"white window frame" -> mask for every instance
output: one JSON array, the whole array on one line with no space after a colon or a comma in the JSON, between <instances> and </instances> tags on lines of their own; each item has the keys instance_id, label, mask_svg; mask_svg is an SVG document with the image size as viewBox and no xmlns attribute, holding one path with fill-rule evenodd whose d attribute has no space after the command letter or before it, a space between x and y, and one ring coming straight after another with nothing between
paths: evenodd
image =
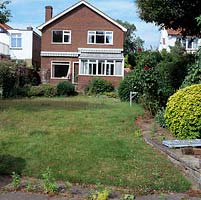
<instances>
[{"instance_id":1,"label":"white window frame","mask_svg":"<svg viewBox=\"0 0 201 200\"><path fill-rule=\"evenodd\" d=\"M113 31L101 31L93 30L89 30L87 36L87 44L103 45L113 45ZM96 33L99 32L103 32L104 34L104 43L98 43L96 42L96 38L97 34ZM106 40L107 36L111 36L112 38L111 43L106 43ZM94 36L94 43L90 42L90 40L89 36Z\"/></svg>"},{"instance_id":2,"label":"white window frame","mask_svg":"<svg viewBox=\"0 0 201 200\"><path fill-rule=\"evenodd\" d=\"M58 60L55 60L51 61L51 79L56 79L63 80L61 79L67 80L65 79L70 79L71 67L71 62L69 61L62 61ZM68 63L69 64L69 68L68 73L66 77L60 77L62 78L52 76L55 75L53 73L53 69L54 63L58 63L60 65L66 65Z\"/></svg>"},{"instance_id":3,"label":"white window frame","mask_svg":"<svg viewBox=\"0 0 201 200\"><path fill-rule=\"evenodd\" d=\"M193 38L191 45L191 47L189 47L190 42L191 38L187 37L187 38L181 40L181 43L183 47L187 50L194 50L198 49L198 38Z\"/></svg>"},{"instance_id":4,"label":"white window frame","mask_svg":"<svg viewBox=\"0 0 201 200\"><path fill-rule=\"evenodd\" d=\"M105 69L105 75L107 76L114 76L115 74L115 59L112 63L112 61L106 61L105 66L106 66ZM109 74L107 74L107 67L109 67ZM111 71L112 66L113 64L113 75L111 73L112 69Z\"/></svg>"},{"instance_id":5,"label":"white window frame","mask_svg":"<svg viewBox=\"0 0 201 200\"><path fill-rule=\"evenodd\" d=\"M86 62L83 62L81 59L80 62L79 61L80 65L79 75L92 76L101 76L99 77L103 76L118 77L122 77L123 75L124 74L118 75L116 75L115 72L116 62L120 60L88 60L90 59L86 60ZM96 64L96 74L93 74L93 69L91 75L89 72L89 65L91 64ZM103 74L99 74L98 71L98 66L100 62L101 61L102 61L101 64L102 68L103 66L103 62L104 64L104 72ZM113 73L113 75L111 75L111 68L112 64L114 66ZM107 72L107 65L109 65L109 69L110 73L109 74L105 73ZM122 63L122 68L124 67L123 65L123 61L121 61ZM81 67L84 67L84 69L81 70ZM84 66L85 64L85 67ZM123 73L123 70L122 71ZM82 72L84 73L81 73Z\"/></svg>"},{"instance_id":6,"label":"white window frame","mask_svg":"<svg viewBox=\"0 0 201 200\"><path fill-rule=\"evenodd\" d=\"M10 45L12 49L21 49L22 47L22 33L11 33L10 42L11 45ZM15 42L16 46L14 46L16 47L12 46L12 39L15 39ZM16 45L18 44L17 40L20 39L21 39L21 46ZM15 36L15 37L12 36L16 35Z\"/></svg>"},{"instance_id":7,"label":"white window frame","mask_svg":"<svg viewBox=\"0 0 201 200\"><path fill-rule=\"evenodd\" d=\"M71 44L71 30L52 30L52 44ZM53 39L53 32L55 31L62 31L62 42L54 42ZM67 35L69 36L69 42L64 42L64 36ZM69 33L64 33L67 32Z\"/></svg>"}]
</instances>

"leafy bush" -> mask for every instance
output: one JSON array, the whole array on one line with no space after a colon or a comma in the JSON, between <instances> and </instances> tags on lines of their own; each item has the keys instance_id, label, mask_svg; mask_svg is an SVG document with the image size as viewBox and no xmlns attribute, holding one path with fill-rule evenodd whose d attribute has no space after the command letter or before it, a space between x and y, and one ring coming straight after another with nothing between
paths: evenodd
<instances>
[{"instance_id":1,"label":"leafy bush","mask_svg":"<svg viewBox=\"0 0 201 200\"><path fill-rule=\"evenodd\" d=\"M193 84L201 84L201 47L197 53L197 58L195 59L197 59L196 63L189 68L188 73L183 82L181 86L181 88L183 88L189 86Z\"/></svg>"},{"instance_id":2,"label":"leafy bush","mask_svg":"<svg viewBox=\"0 0 201 200\"><path fill-rule=\"evenodd\" d=\"M75 91L75 88L73 84L68 81L64 81L57 84L57 94L60 96L69 96L74 95Z\"/></svg>"},{"instance_id":3,"label":"leafy bush","mask_svg":"<svg viewBox=\"0 0 201 200\"><path fill-rule=\"evenodd\" d=\"M158 100L156 99L151 98L149 95L145 94L144 94L140 96L139 101L141 105L145 108L145 110L149 112L149 114L154 116L159 108L160 108Z\"/></svg>"},{"instance_id":4,"label":"leafy bush","mask_svg":"<svg viewBox=\"0 0 201 200\"><path fill-rule=\"evenodd\" d=\"M25 87L18 87L17 90L16 94L17 92L17 96L23 97L27 97L29 95L30 87L32 87L28 85Z\"/></svg>"},{"instance_id":5,"label":"leafy bush","mask_svg":"<svg viewBox=\"0 0 201 200\"><path fill-rule=\"evenodd\" d=\"M105 92L110 92L114 91L114 88L111 82L105 80L100 78L93 78L89 83L88 87L87 85L87 91L88 89L87 93L90 95L103 94Z\"/></svg>"},{"instance_id":6,"label":"leafy bush","mask_svg":"<svg viewBox=\"0 0 201 200\"><path fill-rule=\"evenodd\" d=\"M3 97L6 98L13 96L16 94L15 86L16 80L15 71L16 73L16 67L14 63L6 61L1 61L0 64L0 86L3 90Z\"/></svg>"},{"instance_id":7,"label":"leafy bush","mask_svg":"<svg viewBox=\"0 0 201 200\"><path fill-rule=\"evenodd\" d=\"M0 87L2 87L3 91L3 97L6 98L16 96L19 94L21 96L26 96L26 89L24 89L24 86L29 84L32 85L38 85L40 82L40 77L38 73L32 69L30 69L23 65L19 65L11 61L1 61L0 64Z\"/></svg>"},{"instance_id":8,"label":"leafy bush","mask_svg":"<svg viewBox=\"0 0 201 200\"><path fill-rule=\"evenodd\" d=\"M19 81L18 80L19 84L19 87L23 87L28 84L35 86L39 85L41 82L40 77L37 71L36 71L32 69L30 69L24 66L20 66L17 68L17 72Z\"/></svg>"},{"instance_id":9,"label":"leafy bush","mask_svg":"<svg viewBox=\"0 0 201 200\"><path fill-rule=\"evenodd\" d=\"M135 100L142 103L145 108L149 108L147 109L153 114L156 112L159 103L158 102L159 97L158 92L159 85L158 80L159 75L157 69L156 71L156 66L160 59L160 57L157 52L143 52L141 56L140 57L140 53L138 53L138 63L136 67L126 76L124 80L122 80L118 89L119 96L122 101L128 101L130 97L130 92L137 92L137 97L136 95Z\"/></svg>"},{"instance_id":10,"label":"leafy bush","mask_svg":"<svg viewBox=\"0 0 201 200\"><path fill-rule=\"evenodd\" d=\"M36 96L36 97L38 96L53 97L57 95L57 87L53 85L47 84L42 84L38 86L31 86L28 92L28 96L31 97Z\"/></svg>"},{"instance_id":11,"label":"leafy bush","mask_svg":"<svg viewBox=\"0 0 201 200\"><path fill-rule=\"evenodd\" d=\"M53 97L57 95L57 87L55 85L46 84L42 85L42 86L45 98L46 97Z\"/></svg>"},{"instance_id":12,"label":"leafy bush","mask_svg":"<svg viewBox=\"0 0 201 200\"><path fill-rule=\"evenodd\" d=\"M35 97L39 96L43 96L44 95L44 91L42 85L38 85L40 86L31 86L30 91L29 89L28 96L30 97L32 97L37 96Z\"/></svg>"},{"instance_id":13,"label":"leafy bush","mask_svg":"<svg viewBox=\"0 0 201 200\"><path fill-rule=\"evenodd\" d=\"M135 56L137 65L135 67L132 72L131 71L120 84L118 91L119 92L119 96L122 101L129 100L130 92L133 91L138 93L135 99L138 102L142 103L144 107L149 110L151 114L155 114L158 109L165 106L169 97L178 89L183 81L185 76L187 72L187 68L188 64L194 61L193 56L186 55L181 47L176 45L176 46L172 48L170 53L163 51L162 53L156 52L147 51L143 52L138 52Z\"/></svg>"},{"instance_id":14,"label":"leafy bush","mask_svg":"<svg viewBox=\"0 0 201 200\"><path fill-rule=\"evenodd\" d=\"M181 86L181 88L182 88L195 84L201 84L201 65L199 66L200 65L196 65L192 66L189 70L188 73L183 82Z\"/></svg>"},{"instance_id":15,"label":"leafy bush","mask_svg":"<svg viewBox=\"0 0 201 200\"><path fill-rule=\"evenodd\" d=\"M162 108L158 110L155 117L155 120L161 127L166 128L165 118L164 117L165 110L166 109Z\"/></svg>"},{"instance_id":16,"label":"leafy bush","mask_svg":"<svg viewBox=\"0 0 201 200\"><path fill-rule=\"evenodd\" d=\"M130 72L128 76L120 83L120 86L118 90L119 92L119 96L121 100L129 100L129 96L131 90L132 91L138 92L138 98L143 94L147 92L152 96L155 95L157 87L157 82L156 77L158 77L158 73L155 69L155 67L160 60L160 54L157 52L152 52L148 51L146 52L140 52L136 55L136 59L137 65L132 72Z\"/></svg>"},{"instance_id":17,"label":"leafy bush","mask_svg":"<svg viewBox=\"0 0 201 200\"><path fill-rule=\"evenodd\" d=\"M201 84L197 84L179 90L173 95L169 98L165 112L165 121L167 126L173 134L177 137L182 139L189 138L200 138L201 136Z\"/></svg>"},{"instance_id":18,"label":"leafy bush","mask_svg":"<svg viewBox=\"0 0 201 200\"><path fill-rule=\"evenodd\" d=\"M110 98L118 98L118 96L117 92L104 92L103 95L105 95Z\"/></svg>"}]
</instances>

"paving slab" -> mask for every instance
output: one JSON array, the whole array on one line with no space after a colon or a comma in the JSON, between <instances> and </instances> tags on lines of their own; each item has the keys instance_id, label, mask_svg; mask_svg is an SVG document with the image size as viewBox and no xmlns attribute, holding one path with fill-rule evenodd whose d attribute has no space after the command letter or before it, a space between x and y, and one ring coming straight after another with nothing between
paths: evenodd
<instances>
[{"instance_id":1,"label":"paving slab","mask_svg":"<svg viewBox=\"0 0 201 200\"><path fill-rule=\"evenodd\" d=\"M4 193L0 194L0 200L80 200L83 198L78 198L60 197L49 197L48 195L38 194L29 193L17 192L11 192L9 193ZM136 196L135 200L179 200L183 199L188 200L201 200L201 198L197 197L190 197L186 194L174 193L176 194L156 194L143 196L137 197Z\"/></svg>"},{"instance_id":2,"label":"paving slab","mask_svg":"<svg viewBox=\"0 0 201 200\"><path fill-rule=\"evenodd\" d=\"M49 197L48 195L38 194L31 193L15 192L10 192L8 193L4 193L0 194L0 200L66 200L71 198L63 197Z\"/></svg>"}]
</instances>

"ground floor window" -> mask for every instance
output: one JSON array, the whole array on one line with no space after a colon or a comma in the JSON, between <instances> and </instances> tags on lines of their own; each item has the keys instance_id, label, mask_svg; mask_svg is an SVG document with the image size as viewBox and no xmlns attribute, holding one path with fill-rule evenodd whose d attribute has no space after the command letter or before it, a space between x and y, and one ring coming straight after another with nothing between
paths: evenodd
<instances>
[{"instance_id":1,"label":"ground floor window","mask_svg":"<svg viewBox=\"0 0 201 200\"><path fill-rule=\"evenodd\" d=\"M81 60L80 70L80 74L83 75L87 75L104 76L121 76L122 74L122 61L114 60Z\"/></svg>"},{"instance_id":2,"label":"ground floor window","mask_svg":"<svg viewBox=\"0 0 201 200\"><path fill-rule=\"evenodd\" d=\"M58 61L54 61L52 62L51 71L51 78L67 79L69 79L70 67L70 62Z\"/></svg>"}]
</instances>

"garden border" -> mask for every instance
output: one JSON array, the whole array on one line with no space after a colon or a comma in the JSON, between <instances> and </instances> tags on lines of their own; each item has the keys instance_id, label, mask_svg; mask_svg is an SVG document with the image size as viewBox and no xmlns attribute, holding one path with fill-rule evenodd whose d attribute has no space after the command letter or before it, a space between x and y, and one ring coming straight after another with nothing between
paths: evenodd
<instances>
[{"instance_id":1,"label":"garden border","mask_svg":"<svg viewBox=\"0 0 201 200\"><path fill-rule=\"evenodd\" d=\"M141 117L140 117L134 122L141 131L143 136L144 141L162 154L168 157L168 159L183 171L186 176L192 183L193 188L197 190L201 190L201 157L197 157L193 155L183 155L181 149L182 148L169 148L163 145L162 146L162 141L160 142L157 140L152 138L152 132L153 124L156 123L154 120L149 118L148 120ZM155 131L161 133L162 131L160 127L158 131L157 129L153 130Z\"/></svg>"},{"instance_id":2,"label":"garden border","mask_svg":"<svg viewBox=\"0 0 201 200\"><path fill-rule=\"evenodd\" d=\"M199 159L199 164L198 162L199 168L197 168L191 163L193 162L187 162L187 161L183 159L178 157L176 153L172 152L174 151L167 148L168 147L164 147L161 145L157 144L157 143L146 136L143 136L145 142L158 150L163 154L167 155L170 160L175 164L182 168L185 174L192 180L194 185L197 189L201 189L201 159Z\"/></svg>"}]
</instances>

